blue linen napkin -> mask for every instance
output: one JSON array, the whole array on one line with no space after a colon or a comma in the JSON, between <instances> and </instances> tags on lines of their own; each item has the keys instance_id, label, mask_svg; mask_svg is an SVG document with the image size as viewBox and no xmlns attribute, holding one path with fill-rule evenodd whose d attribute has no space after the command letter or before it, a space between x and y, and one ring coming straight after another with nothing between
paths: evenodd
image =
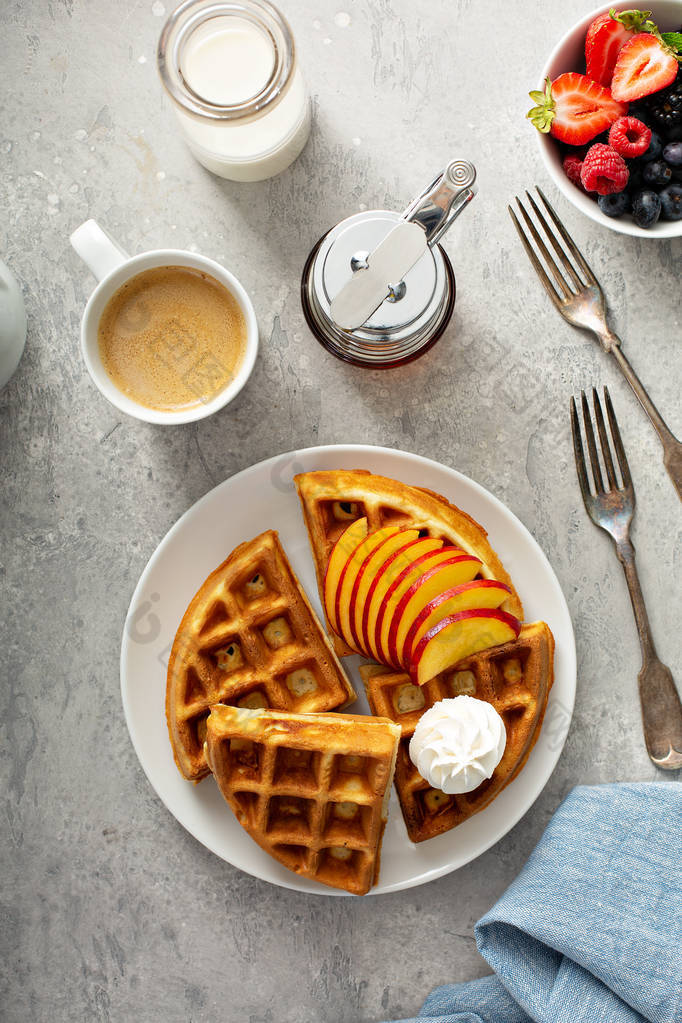
<instances>
[{"instance_id":1,"label":"blue linen napkin","mask_svg":"<svg viewBox=\"0 0 682 1023\"><path fill-rule=\"evenodd\" d=\"M682 785L673 781L665 783L625 783L575 788L562 803L518 878L474 928L479 951L496 973L469 983L446 985L431 992L417 1018L403 1023L527 1023L682 1023Z\"/></svg>"}]
</instances>

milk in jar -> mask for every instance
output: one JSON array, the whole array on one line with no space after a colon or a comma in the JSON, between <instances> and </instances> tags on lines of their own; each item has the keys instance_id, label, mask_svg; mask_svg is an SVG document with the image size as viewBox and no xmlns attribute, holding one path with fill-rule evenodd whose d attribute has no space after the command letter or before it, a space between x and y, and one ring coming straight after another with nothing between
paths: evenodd
<instances>
[{"instance_id":1,"label":"milk in jar","mask_svg":"<svg viewBox=\"0 0 682 1023\"><path fill-rule=\"evenodd\" d=\"M238 181L259 181L281 172L293 162L302 150L309 135L311 119L309 99L296 57L294 42L288 24L274 6L262 0L245 0L239 3L216 3L209 0L188 0L170 16L161 36L158 58L162 80L172 98L185 139L196 158L213 173Z\"/></svg>"}]
</instances>

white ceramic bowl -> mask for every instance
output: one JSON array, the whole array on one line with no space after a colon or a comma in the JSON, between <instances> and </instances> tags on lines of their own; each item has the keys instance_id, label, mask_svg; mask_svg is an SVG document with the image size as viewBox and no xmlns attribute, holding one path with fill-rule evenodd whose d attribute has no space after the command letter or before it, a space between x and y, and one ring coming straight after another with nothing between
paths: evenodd
<instances>
[{"instance_id":1,"label":"white ceramic bowl","mask_svg":"<svg viewBox=\"0 0 682 1023\"><path fill-rule=\"evenodd\" d=\"M562 168L559 143L550 135L536 132L541 155L546 169L556 186L575 207L597 223L617 232L641 238L661 238L682 237L682 221L660 221L650 229L639 228L628 215L620 218L609 218L601 212L596 201L579 190L568 178ZM598 15L608 11L615 6L613 2L592 10L562 37L550 55L543 69L537 88L542 88L547 76L552 81L562 73L574 71L580 72L584 71L584 48L586 32L592 22ZM682 0L661 0L650 5L653 10L652 17L662 31L678 30L682 22ZM628 10L632 5L623 3L616 6L616 10Z\"/></svg>"}]
</instances>

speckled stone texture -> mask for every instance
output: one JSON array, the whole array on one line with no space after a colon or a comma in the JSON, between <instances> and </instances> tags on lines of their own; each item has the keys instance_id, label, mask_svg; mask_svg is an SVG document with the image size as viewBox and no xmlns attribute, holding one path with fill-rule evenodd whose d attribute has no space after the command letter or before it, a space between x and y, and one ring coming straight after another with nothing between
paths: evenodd
<instances>
[{"instance_id":1,"label":"speckled stone texture","mask_svg":"<svg viewBox=\"0 0 682 1023\"><path fill-rule=\"evenodd\" d=\"M314 100L316 127L301 160L276 180L247 186L217 180L196 164L184 146L155 72L155 48L165 11L158 0L4 0L0 13L4 97L0 114L0 252L23 285L29 319L28 345L18 373L0 396L2 478L4 682L1 693L3 803L0 961L3 1021L247 1021L251 1023L356 1023L413 1014L433 985L488 973L473 943L472 926L514 878L562 797L575 783L657 778L643 745L635 683L641 657L625 584L608 540L585 518L572 464L567 400L581 388L608 382L620 420L639 499L634 538L659 653L680 679L680 506L663 468L657 439L630 392L595 344L565 324L546 301L512 229L505 204L534 180L548 186L525 114L544 54L587 7L579 0L553 5L485 0L289 0L285 4ZM577 707L563 757L536 805L505 838L473 864L430 885L377 899L315 898L270 886L220 862L180 828L151 790L128 739L119 696L118 660L123 620L136 581L156 545L176 519L211 487L242 468L281 451L333 442L367 442L404 448L450 464L494 491L532 530L558 574L574 619L578 649ZM262 352L248 386L231 406L200 425L160 429L118 415L93 386L78 353L79 319L93 281L68 244L69 232L92 215L131 253L162 246L195 247L234 270L253 297L261 329ZM431 353L405 369L383 373L347 367L323 352L305 327L298 296L300 272L311 245L335 222L365 206L400 209L455 154L478 165L480 192L445 242L457 270L458 298L452 326ZM681 432L679 356L681 240L658 242L625 238L586 221L557 195L557 207L604 284L625 349L674 429Z\"/></svg>"}]
</instances>

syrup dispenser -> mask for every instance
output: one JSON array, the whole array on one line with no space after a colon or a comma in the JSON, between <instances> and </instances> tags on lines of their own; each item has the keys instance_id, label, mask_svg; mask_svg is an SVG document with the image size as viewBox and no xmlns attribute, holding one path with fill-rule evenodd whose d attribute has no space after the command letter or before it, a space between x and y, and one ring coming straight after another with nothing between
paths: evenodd
<instances>
[{"instance_id":1,"label":"syrup dispenser","mask_svg":"<svg viewBox=\"0 0 682 1023\"><path fill-rule=\"evenodd\" d=\"M302 302L306 320L319 342L338 358L357 365L386 368L408 362L425 352L438 340L451 318L455 300L455 278L451 263L439 241L474 196L475 167L469 162L454 159L402 213L383 210L368 210L341 221L318 242L307 259L302 278Z\"/></svg>"}]
</instances>

